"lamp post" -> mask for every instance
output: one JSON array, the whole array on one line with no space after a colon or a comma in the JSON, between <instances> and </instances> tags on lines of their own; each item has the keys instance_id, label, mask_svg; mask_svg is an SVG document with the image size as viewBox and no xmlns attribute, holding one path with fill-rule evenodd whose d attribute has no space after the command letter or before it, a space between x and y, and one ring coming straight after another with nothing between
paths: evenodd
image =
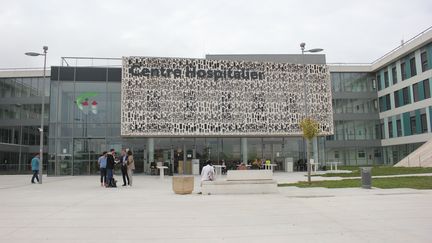
<instances>
[{"instance_id":1,"label":"lamp post","mask_svg":"<svg viewBox=\"0 0 432 243\"><path fill-rule=\"evenodd\" d=\"M39 183L42 184L43 164L43 147L44 117L45 94L45 89L46 69L46 61L48 46L43 46L43 53L31 52L26 52L25 55L30 56L44 56L43 80L42 85L42 91L41 118L41 125L39 129L40 135L40 146L39 153L40 157L39 170Z\"/></svg>"},{"instance_id":2,"label":"lamp post","mask_svg":"<svg viewBox=\"0 0 432 243\"><path fill-rule=\"evenodd\" d=\"M302 42L300 45L302 53L302 65L304 65L304 76L303 80L304 96L304 115L306 119L308 116L307 98L306 81L308 74L307 76L307 71L304 56L304 54L308 52L311 53L315 53L323 51L323 49L321 48L315 48L307 50L305 50L305 47L306 43ZM307 145L307 142L305 138L303 138L304 154L304 158L306 158L307 164L308 180L309 184L311 180L311 166L310 162L307 158L307 153L306 149Z\"/></svg>"}]
</instances>

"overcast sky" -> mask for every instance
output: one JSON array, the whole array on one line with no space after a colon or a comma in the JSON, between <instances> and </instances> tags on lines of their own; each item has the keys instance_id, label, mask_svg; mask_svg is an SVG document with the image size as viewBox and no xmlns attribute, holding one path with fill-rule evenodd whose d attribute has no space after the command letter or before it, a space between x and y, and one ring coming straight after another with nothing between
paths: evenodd
<instances>
[{"instance_id":1,"label":"overcast sky","mask_svg":"<svg viewBox=\"0 0 432 243\"><path fill-rule=\"evenodd\" d=\"M432 0L393 0L389 1L369 0L356 1L340 0L305 0L299 1L277 0L251 0L171 1L163 0L153 1L71 0L67 1L55 0L48 1L42 0L0 0L0 41L1 45L0 68L43 67L43 58L25 56L23 52L32 51L42 52L42 45L49 45L48 65L60 65L60 56L118 57L131 55L138 56L169 56L202 58L205 54L300 53L299 43L306 42L306 48L323 48L328 62L360 63L371 62L399 45L402 39L407 40L432 25Z\"/></svg>"}]
</instances>

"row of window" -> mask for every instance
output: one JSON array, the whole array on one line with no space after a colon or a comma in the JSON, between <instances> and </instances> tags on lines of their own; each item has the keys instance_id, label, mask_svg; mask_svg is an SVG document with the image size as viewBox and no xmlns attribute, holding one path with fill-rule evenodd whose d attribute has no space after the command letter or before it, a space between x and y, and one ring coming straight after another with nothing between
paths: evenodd
<instances>
[{"instance_id":1,"label":"row of window","mask_svg":"<svg viewBox=\"0 0 432 243\"><path fill-rule=\"evenodd\" d=\"M0 127L0 143L18 144L23 145L40 145L40 137L39 126L14 126L12 127ZM44 144L47 144L48 127L45 125L44 132Z\"/></svg>"},{"instance_id":2,"label":"row of window","mask_svg":"<svg viewBox=\"0 0 432 243\"><path fill-rule=\"evenodd\" d=\"M21 151L23 152L14 152L0 151L0 173L3 174L14 174L18 172L27 173L31 172L31 161L32 159L35 155L35 153L27 152ZM47 162L47 154L44 154L44 164L48 163Z\"/></svg>"},{"instance_id":3,"label":"row of window","mask_svg":"<svg viewBox=\"0 0 432 243\"><path fill-rule=\"evenodd\" d=\"M26 97L39 96L43 93L42 90L44 90L45 96L49 96L50 82L49 78L44 79L43 77L27 77L25 78L0 78L0 98L21 97Z\"/></svg>"},{"instance_id":4,"label":"row of window","mask_svg":"<svg viewBox=\"0 0 432 243\"><path fill-rule=\"evenodd\" d=\"M345 165L361 165L378 164L382 164L382 157L381 148L367 148L367 149L359 147L360 148L347 148L338 150L334 150L332 154L331 150L327 151L327 159L337 161L343 161Z\"/></svg>"},{"instance_id":5,"label":"row of window","mask_svg":"<svg viewBox=\"0 0 432 243\"><path fill-rule=\"evenodd\" d=\"M376 130L376 128L379 124L378 121L372 120L365 121L361 120L357 121L334 121L334 135L327 136L327 140L367 140L380 139L379 130Z\"/></svg>"},{"instance_id":6,"label":"row of window","mask_svg":"<svg viewBox=\"0 0 432 243\"><path fill-rule=\"evenodd\" d=\"M402 115L397 115L395 120L391 118L393 117L389 117L389 121L387 122L388 136L390 138L406 136L427 133L428 129L427 124L428 124L427 115L425 109L421 109L414 112L409 112ZM384 134L384 122L382 121L380 125L381 127L381 133ZM402 119L403 121L404 124L402 124ZM384 139L384 136L381 137Z\"/></svg>"},{"instance_id":7,"label":"row of window","mask_svg":"<svg viewBox=\"0 0 432 243\"><path fill-rule=\"evenodd\" d=\"M360 73L362 72L354 73L348 73L336 72L331 74L332 92L365 92L376 91L376 87L374 84L374 76L369 73Z\"/></svg>"},{"instance_id":8,"label":"row of window","mask_svg":"<svg viewBox=\"0 0 432 243\"><path fill-rule=\"evenodd\" d=\"M430 79L425 80L421 81L412 85L413 95L413 102L417 102L426 99L431 98L431 94ZM398 90L393 93L394 99L394 107L397 108L412 103L411 95L410 94L410 90L411 86L407 86L402 89ZM391 109L391 103L390 94L385 95L379 98L379 102L380 112L383 112Z\"/></svg>"},{"instance_id":9,"label":"row of window","mask_svg":"<svg viewBox=\"0 0 432 243\"><path fill-rule=\"evenodd\" d=\"M378 90L381 90L390 86L390 80L392 84L396 84L398 81L397 68L395 63L390 66L390 74L388 68L384 68L385 72L378 72L376 78L377 78ZM414 55L415 54L411 54L407 57L403 58L400 63L400 70L401 74L400 76L402 81L417 75L416 59ZM421 71L424 72L431 68L430 59L428 56L428 50L426 49L421 52L420 57L421 67ZM390 76L391 73L391 78Z\"/></svg>"},{"instance_id":10,"label":"row of window","mask_svg":"<svg viewBox=\"0 0 432 243\"><path fill-rule=\"evenodd\" d=\"M374 100L368 99L333 99L332 101L333 109L335 114L350 113L374 113L378 112L377 101L375 98Z\"/></svg>"},{"instance_id":11,"label":"row of window","mask_svg":"<svg viewBox=\"0 0 432 243\"><path fill-rule=\"evenodd\" d=\"M23 104L25 105L17 104L2 104L4 105L0 105L0 120L17 120L36 119L40 119L41 109L41 104ZM49 104L45 104L44 115L46 119L48 118L49 110Z\"/></svg>"}]
</instances>

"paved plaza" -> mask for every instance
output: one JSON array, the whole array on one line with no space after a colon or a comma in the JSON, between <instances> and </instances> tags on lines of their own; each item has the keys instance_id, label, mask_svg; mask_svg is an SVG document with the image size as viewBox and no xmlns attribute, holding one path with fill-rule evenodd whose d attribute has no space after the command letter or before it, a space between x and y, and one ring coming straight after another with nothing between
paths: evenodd
<instances>
[{"instance_id":1,"label":"paved plaza","mask_svg":"<svg viewBox=\"0 0 432 243\"><path fill-rule=\"evenodd\" d=\"M394 189L338 189L281 187L278 194L264 195L199 195L199 178L195 177L195 192L190 195L175 195L171 189L171 176L161 180L156 176L148 176L138 175L134 177L134 187L120 188L101 188L97 176L55 177L45 177L44 184L30 184L31 175L17 175L13 176L0 176L0 242L87 242L263 242L432 242L432 190ZM305 178L303 173L276 173L275 178L279 181L287 182Z\"/></svg>"}]
</instances>

